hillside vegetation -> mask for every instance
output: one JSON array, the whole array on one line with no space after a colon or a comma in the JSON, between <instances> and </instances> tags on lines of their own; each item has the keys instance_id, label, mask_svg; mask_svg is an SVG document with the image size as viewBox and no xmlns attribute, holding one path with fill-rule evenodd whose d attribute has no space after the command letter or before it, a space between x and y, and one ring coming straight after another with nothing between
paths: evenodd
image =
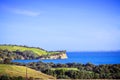
<instances>
[{"instance_id":1,"label":"hillside vegetation","mask_svg":"<svg viewBox=\"0 0 120 80\"><path fill-rule=\"evenodd\" d=\"M0 60L4 60L5 58L9 58L13 60L16 59L59 59L57 58L62 59L66 58L66 52L64 51L48 51L38 47L29 47L25 46L11 45L0 45Z\"/></svg>"},{"instance_id":2,"label":"hillside vegetation","mask_svg":"<svg viewBox=\"0 0 120 80\"><path fill-rule=\"evenodd\" d=\"M14 77L15 75L15 77L19 76L26 77L26 67L22 66L11 65L5 64L0 64L0 75L8 75L12 77ZM30 77L44 79L56 79L54 77L47 75L32 69L28 68L27 69L27 73L28 79Z\"/></svg>"},{"instance_id":3,"label":"hillside vegetation","mask_svg":"<svg viewBox=\"0 0 120 80\"><path fill-rule=\"evenodd\" d=\"M27 63L26 65L30 66L30 68L35 69L49 75L51 75L57 78L58 79L72 79L70 80L77 79L86 79L84 80L89 79L120 79L120 64L106 64L96 65L89 63L84 64L78 63L68 63L64 64L56 63L58 64L54 63L44 63L40 61L40 62Z\"/></svg>"},{"instance_id":4,"label":"hillside vegetation","mask_svg":"<svg viewBox=\"0 0 120 80\"><path fill-rule=\"evenodd\" d=\"M41 55L46 55L47 53L47 51L43 50L44 49L30 47L23 46L9 45L0 45L0 49L5 50L6 49L10 51L14 51L18 50L22 52L25 51L31 51L40 56Z\"/></svg>"}]
</instances>

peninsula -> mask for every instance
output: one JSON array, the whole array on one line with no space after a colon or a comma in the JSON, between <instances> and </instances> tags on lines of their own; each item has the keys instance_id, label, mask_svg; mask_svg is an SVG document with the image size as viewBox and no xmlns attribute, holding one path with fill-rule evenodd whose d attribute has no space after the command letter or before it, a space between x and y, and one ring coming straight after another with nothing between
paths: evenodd
<instances>
[{"instance_id":1,"label":"peninsula","mask_svg":"<svg viewBox=\"0 0 120 80\"><path fill-rule=\"evenodd\" d=\"M65 50L59 51L48 51L38 47L32 47L17 45L8 45L4 44L6 45L0 45L0 60L4 60L6 58L10 58L11 60L20 59L24 59L22 60L27 59L66 59L67 58L66 51Z\"/></svg>"}]
</instances>

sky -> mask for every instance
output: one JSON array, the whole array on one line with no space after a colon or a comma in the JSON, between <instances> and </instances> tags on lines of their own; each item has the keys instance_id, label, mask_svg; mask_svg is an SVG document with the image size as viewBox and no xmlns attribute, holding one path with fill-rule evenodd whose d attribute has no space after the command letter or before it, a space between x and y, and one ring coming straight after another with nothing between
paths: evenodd
<instances>
[{"instance_id":1,"label":"sky","mask_svg":"<svg viewBox=\"0 0 120 80\"><path fill-rule=\"evenodd\" d=\"M120 1L118 0L0 0L0 44L11 44L24 45L36 47L40 47L47 50L51 51L52 50L57 50L78 51L111 51L120 50Z\"/></svg>"}]
</instances>

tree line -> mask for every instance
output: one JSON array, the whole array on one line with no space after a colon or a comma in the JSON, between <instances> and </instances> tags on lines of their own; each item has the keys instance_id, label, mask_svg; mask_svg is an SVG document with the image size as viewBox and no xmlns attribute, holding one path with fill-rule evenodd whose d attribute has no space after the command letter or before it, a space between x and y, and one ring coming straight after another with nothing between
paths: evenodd
<instances>
[{"instance_id":1,"label":"tree line","mask_svg":"<svg viewBox=\"0 0 120 80\"><path fill-rule=\"evenodd\" d=\"M57 78L62 79L120 79L120 64L108 64L96 65L89 63L86 64L74 63L58 64L50 63L36 62L38 63L28 63L27 66L29 66L29 67L37 70L49 75L51 75ZM75 68L79 69L77 71L75 70L67 70L61 69L63 68ZM61 68L59 71L58 69L54 70L50 69L53 68Z\"/></svg>"},{"instance_id":2,"label":"tree line","mask_svg":"<svg viewBox=\"0 0 120 80\"><path fill-rule=\"evenodd\" d=\"M17 59L35 59L39 56L35 54L34 53L34 52L26 50L24 51L15 50L17 51L10 51L6 49L4 50L0 49L0 60L5 60L3 59L8 58L12 60Z\"/></svg>"}]
</instances>

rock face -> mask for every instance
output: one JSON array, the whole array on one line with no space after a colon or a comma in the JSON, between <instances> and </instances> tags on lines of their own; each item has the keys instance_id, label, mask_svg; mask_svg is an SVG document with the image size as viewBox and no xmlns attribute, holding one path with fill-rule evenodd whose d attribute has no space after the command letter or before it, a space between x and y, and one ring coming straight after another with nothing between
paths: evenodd
<instances>
[{"instance_id":1,"label":"rock face","mask_svg":"<svg viewBox=\"0 0 120 80\"><path fill-rule=\"evenodd\" d=\"M56 54L44 57L40 57L39 59L67 59L68 58L66 54L67 53L58 53L60 54Z\"/></svg>"},{"instance_id":2,"label":"rock face","mask_svg":"<svg viewBox=\"0 0 120 80\"><path fill-rule=\"evenodd\" d=\"M67 59L67 55L64 53L59 54L50 56L49 60L50 59Z\"/></svg>"}]
</instances>

